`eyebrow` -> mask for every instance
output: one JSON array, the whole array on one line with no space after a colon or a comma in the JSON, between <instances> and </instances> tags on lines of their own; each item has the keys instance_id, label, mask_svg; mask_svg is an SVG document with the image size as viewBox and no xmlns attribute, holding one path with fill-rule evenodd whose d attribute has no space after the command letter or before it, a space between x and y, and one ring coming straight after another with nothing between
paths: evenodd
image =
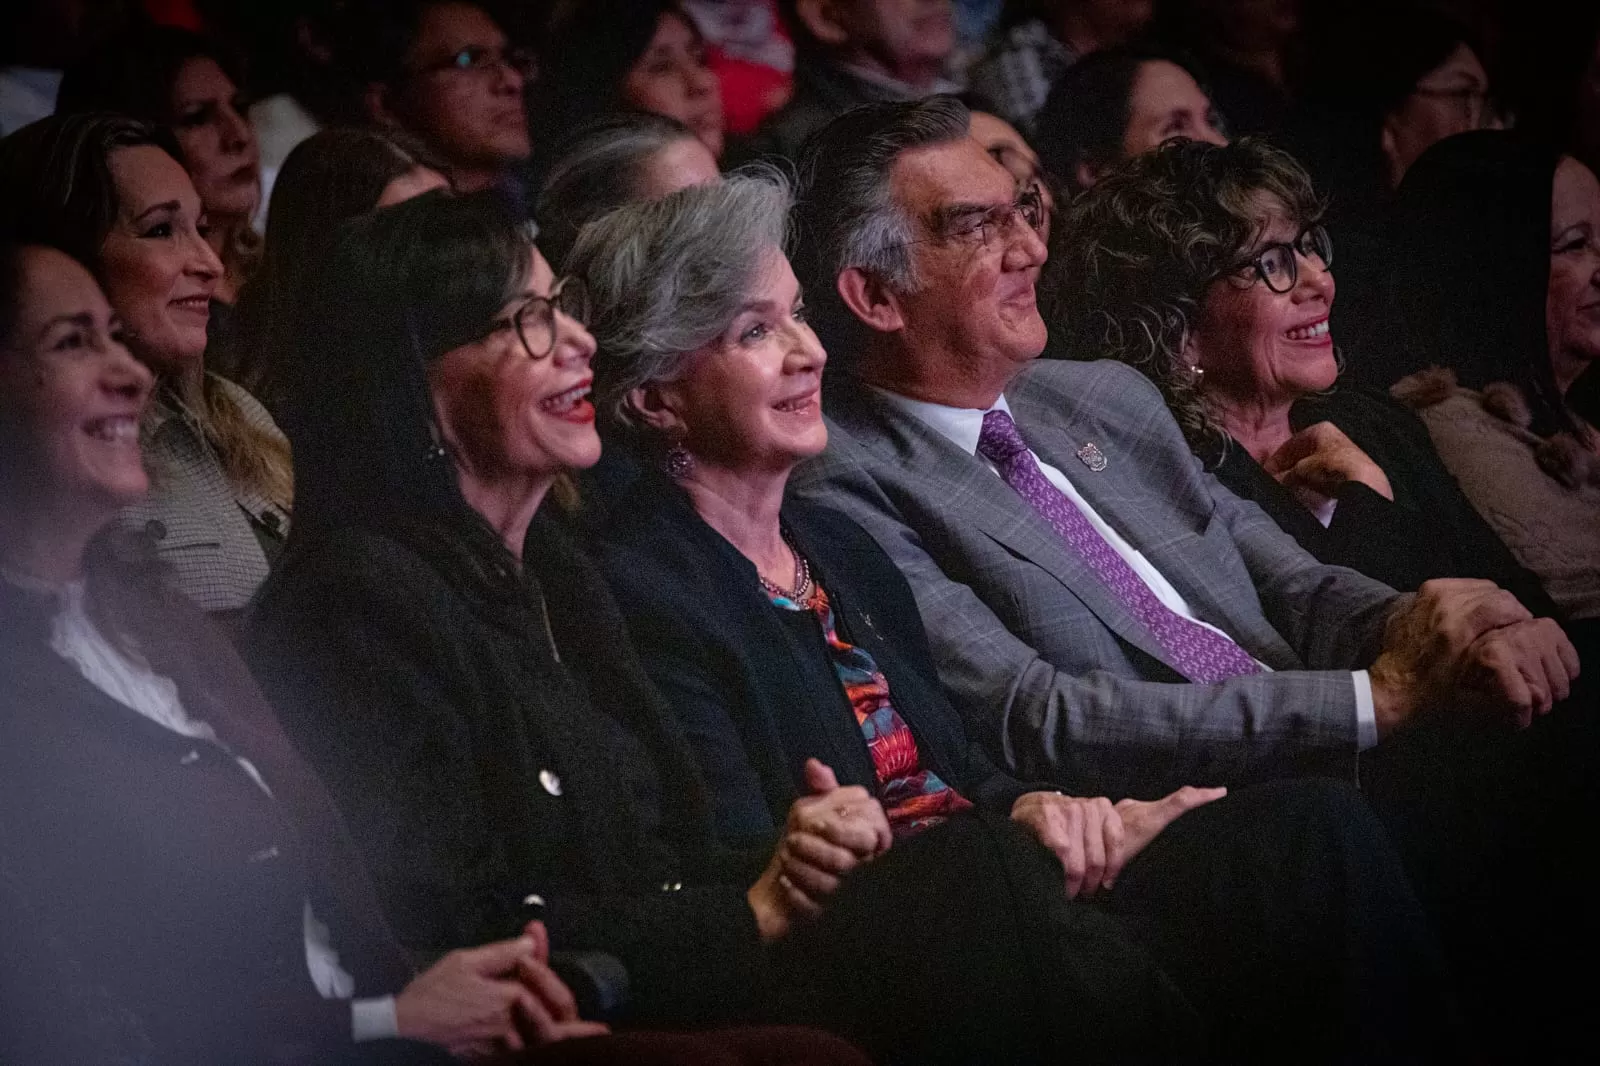
<instances>
[{"instance_id":1,"label":"eyebrow","mask_svg":"<svg viewBox=\"0 0 1600 1066\"><path fill-rule=\"evenodd\" d=\"M134 217L133 221L138 222L153 214L164 210L174 212L181 210L181 204L176 199L152 205Z\"/></svg>"},{"instance_id":2,"label":"eyebrow","mask_svg":"<svg viewBox=\"0 0 1600 1066\"><path fill-rule=\"evenodd\" d=\"M986 215L993 211L1013 206L1013 200L1008 200L986 203L960 203L942 206L934 211L935 223L947 224L953 221L976 215Z\"/></svg>"},{"instance_id":3,"label":"eyebrow","mask_svg":"<svg viewBox=\"0 0 1600 1066\"><path fill-rule=\"evenodd\" d=\"M79 312L77 313L56 315L46 321L38 331L39 336L42 337L58 326L67 325L85 329L92 329L94 325L93 315L89 312Z\"/></svg>"}]
</instances>

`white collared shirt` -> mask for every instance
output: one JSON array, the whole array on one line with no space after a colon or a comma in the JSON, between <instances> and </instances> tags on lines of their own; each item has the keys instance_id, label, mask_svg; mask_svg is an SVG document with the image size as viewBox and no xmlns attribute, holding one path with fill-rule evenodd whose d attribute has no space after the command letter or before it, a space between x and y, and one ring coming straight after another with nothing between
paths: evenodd
<instances>
[{"instance_id":1,"label":"white collared shirt","mask_svg":"<svg viewBox=\"0 0 1600 1066\"><path fill-rule=\"evenodd\" d=\"M117 702L172 732L215 745L218 739L208 723L190 717L183 706L175 683L129 658L103 636L86 611L82 581L66 584L60 591L61 608L53 620L50 648L74 666L86 680ZM355 980L341 967L327 928L314 915L309 899L303 908L303 932L308 972L320 995L326 999L351 999ZM398 1036L394 997L352 1000L352 1037L357 1042ZM235 756L240 767L270 797L271 789L249 760Z\"/></svg>"},{"instance_id":2,"label":"white collared shirt","mask_svg":"<svg viewBox=\"0 0 1600 1066\"><path fill-rule=\"evenodd\" d=\"M1029 453L1045 476L1078 510L1169 610L1232 641L1228 634L1198 617L1179 591L1140 552L1099 516L1061 471L1043 460L1029 448ZM873 386L868 386L889 402L933 429L967 453L978 457L998 478L1001 474L991 461L977 452L985 415L992 409L1012 414L1004 394L988 409L958 408L917 400ZM1356 707L1359 750L1365 750L1376 745L1378 738L1370 677L1366 671L1357 671L1352 674ZM1263 671L1271 669L1260 663Z\"/></svg>"}]
</instances>

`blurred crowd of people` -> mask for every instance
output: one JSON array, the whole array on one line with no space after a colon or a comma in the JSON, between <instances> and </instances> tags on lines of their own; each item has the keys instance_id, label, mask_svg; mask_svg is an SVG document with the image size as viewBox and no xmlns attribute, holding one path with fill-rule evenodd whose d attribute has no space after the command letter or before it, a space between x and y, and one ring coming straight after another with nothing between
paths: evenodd
<instances>
[{"instance_id":1,"label":"blurred crowd of people","mask_svg":"<svg viewBox=\"0 0 1600 1066\"><path fill-rule=\"evenodd\" d=\"M0 15L0 929L0 1059L43 1064L806 1063L1499 1063L1580 1061L1597 1043L1587 963L1600 934L1580 871L1599 806L1600 612L1600 13L1464 0L24 0Z\"/></svg>"}]
</instances>

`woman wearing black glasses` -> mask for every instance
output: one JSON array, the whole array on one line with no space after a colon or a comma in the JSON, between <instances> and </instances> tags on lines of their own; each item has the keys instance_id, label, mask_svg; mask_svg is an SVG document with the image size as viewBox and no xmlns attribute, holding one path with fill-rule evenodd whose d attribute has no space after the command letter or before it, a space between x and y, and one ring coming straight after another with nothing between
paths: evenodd
<instances>
[{"instance_id":1,"label":"woman wearing black glasses","mask_svg":"<svg viewBox=\"0 0 1600 1066\"><path fill-rule=\"evenodd\" d=\"M1050 264L1058 302L1052 322L1054 339L1073 358L1118 358L1139 368L1158 384L1197 453L1233 492L1253 500L1317 559L1353 568L1407 592L1432 577L1485 577L1516 593L1536 614L1554 613L1548 596L1464 499L1413 416L1386 398L1337 381L1343 367L1329 322L1335 296L1332 243L1319 222L1322 205L1301 165L1282 151L1249 139L1227 146L1195 141L1175 142L1138 158L1096 184L1073 204L1064 228L1069 236Z\"/></svg>"}]
</instances>

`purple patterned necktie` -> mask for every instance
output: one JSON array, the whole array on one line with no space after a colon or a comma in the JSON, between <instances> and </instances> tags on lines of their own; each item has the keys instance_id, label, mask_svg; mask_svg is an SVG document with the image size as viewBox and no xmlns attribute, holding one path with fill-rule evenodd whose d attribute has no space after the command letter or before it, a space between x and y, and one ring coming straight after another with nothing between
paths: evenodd
<instances>
[{"instance_id":1,"label":"purple patterned necktie","mask_svg":"<svg viewBox=\"0 0 1600 1066\"><path fill-rule=\"evenodd\" d=\"M1055 529L1066 545L1088 564L1106 587L1154 637L1167 654L1166 661L1191 682L1209 684L1260 672L1261 667L1239 646L1222 634L1181 616L1166 606L1123 558L1095 529L1078 507L1047 479L1028 449L1010 415L997 409L985 414L977 451L995 463L1003 479Z\"/></svg>"}]
</instances>

